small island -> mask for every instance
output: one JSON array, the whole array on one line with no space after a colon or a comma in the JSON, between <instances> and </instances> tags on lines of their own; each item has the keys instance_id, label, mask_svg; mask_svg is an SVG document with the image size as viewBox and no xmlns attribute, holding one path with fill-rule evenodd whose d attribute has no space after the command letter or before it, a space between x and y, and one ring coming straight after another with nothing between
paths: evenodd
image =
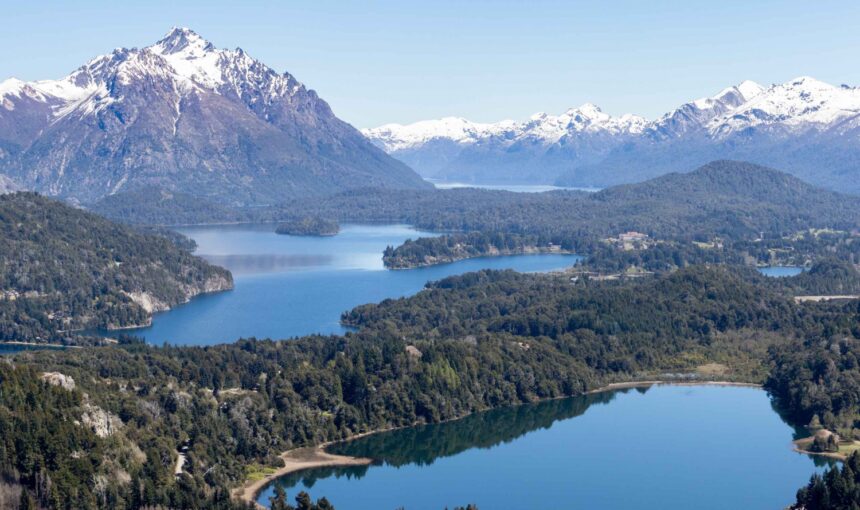
<instances>
[{"instance_id":1,"label":"small island","mask_svg":"<svg viewBox=\"0 0 860 510\"><path fill-rule=\"evenodd\" d=\"M335 220L313 217L302 217L284 221L278 225L275 232L282 235L307 236L333 236L339 233L340 228L339 223Z\"/></svg>"}]
</instances>

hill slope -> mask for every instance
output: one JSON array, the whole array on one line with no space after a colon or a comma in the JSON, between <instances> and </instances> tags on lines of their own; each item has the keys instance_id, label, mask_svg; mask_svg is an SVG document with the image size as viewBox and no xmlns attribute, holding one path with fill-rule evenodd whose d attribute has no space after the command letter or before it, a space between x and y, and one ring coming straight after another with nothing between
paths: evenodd
<instances>
[{"instance_id":1,"label":"hill slope","mask_svg":"<svg viewBox=\"0 0 860 510\"><path fill-rule=\"evenodd\" d=\"M107 55L97 57L61 80L27 83L12 79L0 84L0 173L9 174L21 187L88 203L115 192L151 185L239 204L269 203L290 196L320 195L357 187L421 188L428 186L415 173L368 142L355 128L335 117L328 104L288 73L280 74L240 50L219 50L191 30L176 28L155 44L141 49L118 49Z\"/></svg>"},{"instance_id":2,"label":"hill slope","mask_svg":"<svg viewBox=\"0 0 860 510\"><path fill-rule=\"evenodd\" d=\"M64 341L71 336L70 330L93 327L126 327L147 322L153 311L163 310L181 303L200 293L232 289L232 277L228 271L211 265L174 245L166 238L138 233L130 228L32 193L0 195L0 341Z\"/></svg>"}]
</instances>

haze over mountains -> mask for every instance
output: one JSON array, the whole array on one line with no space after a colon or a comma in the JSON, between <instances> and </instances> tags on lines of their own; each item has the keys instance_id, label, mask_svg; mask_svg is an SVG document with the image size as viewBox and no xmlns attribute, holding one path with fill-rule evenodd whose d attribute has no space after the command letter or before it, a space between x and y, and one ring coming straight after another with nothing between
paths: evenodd
<instances>
[{"instance_id":1,"label":"haze over mountains","mask_svg":"<svg viewBox=\"0 0 860 510\"><path fill-rule=\"evenodd\" d=\"M151 185L240 204L270 203L286 197L319 195L359 187L420 188L428 186L410 169L371 144L355 128L335 117L328 104L288 73L280 74L240 50L220 50L189 29L175 28L154 45L139 49L121 48L93 59L61 80L28 82L12 79L0 83L0 175L0 189L25 188L86 203L120 191Z\"/></svg>"},{"instance_id":2,"label":"haze over mountains","mask_svg":"<svg viewBox=\"0 0 860 510\"><path fill-rule=\"evenodd\" d=\"M641 181L671 172L685 172L717 159L743 160L779 168L823 187L860 194L860 88L833 86L806 76L767 88L748 80L713 96L689 102L653 121L631 114L613 117L590 102L557 115L538 113L527 120L478 123L452 117L406 125L390 124L360 132L334 115L327 103L288 73L280 74L240 50L221 50L189 29L175 28L156 44L140 49L121 48L95 58L61 80L28 82L12 79L0 83L0 193L25 188L89 205L116 193L147 191L185 194L229 206L261 206L301 197L316 197L363 188L428 189L422 178L481 183L552 184L601 187Z\"/></svg>"},{"instance_id":3,"label":"haze over mountains","mask_svg":"<svg viewBox=\"0 0 860 510\"><path fill-rule=\"evenodd\" d=\"M727 88L714 96L689 102L653 121L629 114L613 118L590 103L557 115L537 114L526 120L483 124L452 117L404 125L392 124L362 131L378 145L417 170L422 176L444 180L489 183L533 183L581 186L603 186L640 181L672 171L688 171L711 160L727 158L745 160L783 169L806 180L833 189L860 193L860 88L830 85L807 76L767 87L749 81Z\"/></svg>"}]
</instances>

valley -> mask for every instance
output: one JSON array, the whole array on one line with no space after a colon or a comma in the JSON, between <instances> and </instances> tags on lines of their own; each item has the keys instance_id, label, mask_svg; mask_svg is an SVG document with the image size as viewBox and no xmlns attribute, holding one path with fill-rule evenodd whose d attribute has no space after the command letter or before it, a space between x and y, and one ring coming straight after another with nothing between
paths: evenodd
<instances>
[{"instance_id":1,"label":"valley","mask_svg":"<svg viewBox=\"0 0 860 510\"><path fill-rule=\"evenodd\" d=\"M490 10L441 1L429 8L415 4L373 6L289 4L191 5L9 7L0 50L21 74L0 82L0 510L443 510L528 510L532 508L858 510L860 499L860 86L834 85L798 73L793 66L829 79L846 73L845 66L818 67L837 53L838 20L852 20L850 6L780 9L778 24L756 4L678 7L630 4L609 23L586 5L540 5L497 4ZM594 96L611 109L592 104L500 122L473 122L460 116L413 122L458 109L480 120ZM248 41L244 48L224 49L189 28L175 27L158 39L146 25L191 17L219 39ZM685 101L712 84L736 83L711 96ZM610 113L632 105L650 110L649 116ZM737 78L782 77L771 86ZM810 20L803 27L788 22L797 11ZM839 18L808 30L826 12Z\"/></svg>"}]
</instances>

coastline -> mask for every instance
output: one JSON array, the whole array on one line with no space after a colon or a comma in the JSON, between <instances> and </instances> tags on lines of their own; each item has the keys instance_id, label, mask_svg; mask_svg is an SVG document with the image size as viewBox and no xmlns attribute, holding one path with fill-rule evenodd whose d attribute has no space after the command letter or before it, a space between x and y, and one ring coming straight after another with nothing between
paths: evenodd
<instances>
[{"instance_id":1,"label":"coastline","mask_svg":"<svg viewBox=\"0 0 860 510\"><path fill-rule=\"evenodd\" d=\"M256 480L247 480L240 486L231 491L232 497L246 503L251 503L258 509L269 510L256 502L260 492L273 481L285 475L299 471L321 467L330 467L370 465L374 459L347 456L328 453L324 450L333 444L350 441L376 434L409 427L409 426L373 430L353 435L343 439L325 442L315 446L301 447L285 451L278 456L284 460L285 465ZM762 384L730 381L707 381L642 380L612 383L575 395L557 397L543 400L556 400L612 391L661 385L672 386L721 386L762 388ZM482 411L476 411L465 415L439 422L440 423L452 422Z\"/></svg>"},{"instance_id":2,"label":"coastline","mask_svg":"<svg viewBox=\"0 0 860 510\"><path fill-rule=\"evenodd\" d=\"M793 451L812 456L818 456L836 460L842 462L846 461L852 452L844 453L841 451L835 452L819 451L815 451L810 448L814 440L814 435L810 435L810 436L792 441L793 447ZM846 442L840 441L840 447L846 445L857 448L858 444L858 441Z\"/></svg>"},{"instance_id":3,"label":"coastline","mask_svg":"<svg viewBox=\"0 0 860 510\"><path fill-rule=\"evenodd\" d=\"M585 392L584 394L592 394L623 389L638 388L660 385L677 386L718 386L739 387L762 388L762 384L731 381L709 381L705 380L699 381L693 381L685 380L681 381L665 380L646 380L642 381L636 381L613 383Z\"/></svg>"},{"instance_id":4,"label":"coastline","mask_svg":"<svg viewBox=\"0 0 860 510\"><path fill-rule=\"evenodd\" d=\"M412 262L405 264L389 265L384 257L383 262L385 269L390 270L406 270L438 266L442 265L451 264L465 260L510 256L533 255L580 255L572 250L564 250L556 248L540 247L526 247L525 249L519 250L498 250L480 254L457 256L443 256L429 261L425 260L420 262Z\"/></svg>"},{"instance_id":5,"label":"coastline","mask_svg":"<svg viewBox=\"0 0 860 510\"><path fill-rule=\"evenodd\" d=\"M847 455L837 452L822 452L810 450L809 447L813 441L813 436L799 439L792 441L793 447L793 451L812 456L820 456L844 462L847 458Z\"/></svg>"},{"instance_id":6,"label":"coastline","mask_svg":"<svg viewBox=\"0 0 860 510\"><path fill-rule=\"evenodd\" d=\"M284 466L254 481L249 481L232 491L233 498L251 504L260 509L267 509L257 502L260 492L273 481L288 474L308 469L323 467L356 466L370 465L374 460L367 458L353 457L328 453L324 449L337 441L330 441L316 446L296 448L283 453L279 456L284 462ZM354 436L348 439L356 439L360 437L382 431L375 431Z\"/></svg>"}]
</instances>

